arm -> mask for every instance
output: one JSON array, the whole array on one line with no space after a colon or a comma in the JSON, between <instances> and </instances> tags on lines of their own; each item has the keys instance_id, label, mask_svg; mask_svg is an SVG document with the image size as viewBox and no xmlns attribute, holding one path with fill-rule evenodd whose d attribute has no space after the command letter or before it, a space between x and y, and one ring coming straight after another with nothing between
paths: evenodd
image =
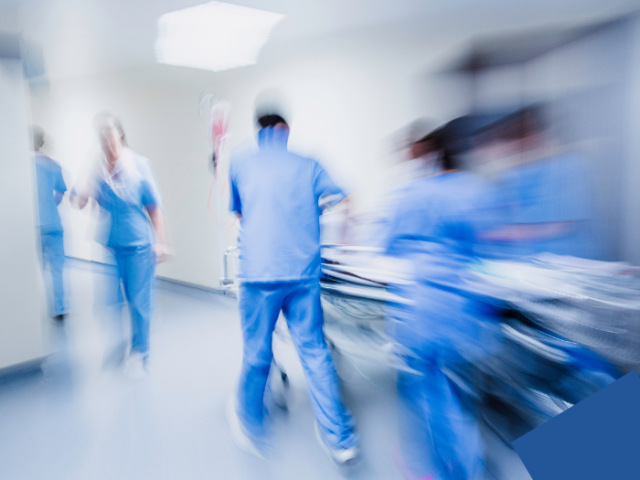
<instances>
[{"instance_id":1,"label":"arm","mask_svg":"<svg viewBox=\"0 0 640 480\"><path fill-rule=\"evenodd\" d=\"M349 208L349 196L345 196L342 200L339 201L335 208L340 209L344 211L344 215L345 221L342 227L341 236L341 243L347 244L352 230L353 229L351 225L353 222L353 218L349 215L352 213Z\"/></svg>"},{"instance_id":2,"label":"arm","mask_svg":"<svg viewBox=\"0 0 640 480\"><path fill-rule=\"evenodd\" d=\"M140 163L138 167L144 178L141 185L141 198L142 204L147 212L155 233L155 243L153 250L156 256L157 263L164 261L169 252L166 242L164 219L162 212L160 194L147 159L145 161Z\"/></svg>"},{"instance_id":3,"label":"arm","mask_svg":"<svg viewBox=\"0 0 640 480\"><path fill-rule=\"evenodd\" d=\"M313 182L314 194L321 211L341 211L343 215L339 217L344 219L343 223L341 226L338 243L347 244L350 232L349 204L347 195L336 185L324 169L316 162L314 162Z\"/></svg>"},{"instance_id":4,"label":"arm","mask_svg":"<svg viewBox=\"0 0 640 480\"><path fill-rule=\"evenodd\" d=\"M97 200L96 198L98 179L98 173L96 163L85 162L78 175L78 178L69 195L69 200L72 207L80 210L84 209L92 197Z\"/></svg>"},{"instance_id":5,"label":"arm","mask_svg":"<svg viewBox=\"0 0 640 480\"><path fill-rule=\"evenodd\" d=\"M67 187L63 177L62 172L59 166L57 166L57 175L54 190L54 198L56 205L60 204L63 198L65 192L67 191Z\"/></svg>"},{"instance_id":6,"label":"arm","mask_svg":"<svg viewBox=\"0 0 640 480\"><path fill-rule=\"evenodd\" d=\"M334 206L343 200L346 196L342 189L336 185L324 169L316 162L314 162L314 182L313 189L321 209Z\"/></svg>"},{"instance_id":7,"label":"arm","mask_svg":"<svg viewBox=\"0 0 640 480\"><path fill-rule=\"evenodd\" d=\"M168 253L166 242L165 229L163 216L161 210L157 204L150 204L145 206L155 232L156 239L156 243L154 247L154 251L158 263L162 262Z\"/></svg>"},{"instance_id":8,"label":"arm","mask_svg":"<svg viewBox=\"0 0 640 480\"><path fill-rule=\"evenodd\" d=\"M71 190L69 199L72 206L80 210L84 209L88 202L90 196L82 194L78 194L75 188Z\"/></svg>"},{"instance_id":9,"label":"arm","mask_svg":"<svg viewBox=\"0 0 640 480\"><path fill-rule=\"evenodd\" d=\"M236 163L232 162L230 166L229 177L230 190L229 209L231 213L235 214L239 221L242 219L242 204L238 187L236 175Z\"/></svg>"}]
</instances>

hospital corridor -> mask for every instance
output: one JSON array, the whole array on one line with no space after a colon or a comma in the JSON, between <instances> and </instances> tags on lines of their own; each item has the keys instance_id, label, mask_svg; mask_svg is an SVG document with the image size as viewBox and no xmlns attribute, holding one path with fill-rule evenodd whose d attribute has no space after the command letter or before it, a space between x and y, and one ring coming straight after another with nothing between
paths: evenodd
<instances>
[{"instance_id":1,"label":"hospital corridor","mask_svg":"<svg viewBox=\"0 0 640 480\"><path fill-rule=\"evenodd\" d=\"M140 383L123 378L115 368L102 375L103 327L91 312L94 276L109 275L105 267L74 261L71 267L71 284L79 292L64 326L52 325L48 335L57 348L40 372L6 380L0 394L2 426L2 477L9 479L198 479L213 478L254 479L321 479L342 478L318 445L313 432L313 413L306 396L304 376L292 345L283 337L274 347L290 378L289 411L274 408L274 453L270 464L248 456L232 443L224 413L228 394L236 382L241 363L242 340L237 323L237 302L234 298L169 282L158 285L157 314L151 336L156 352L149 376ZM345 395L358 418L367 452L364 467L352 478L375 479L402 479L393 460L393 450L397 443L393 370L366 362L344 365ZM495 438L489 439L495 447L495 464L486 478L528 479L528 475L519 459Z\"/></svg>"},{"instance_id":2,"label":"hospital corridor","mask_svg":"<svg viewBox=\"0 0 640 480\"><path fill-rule=\"evenodd\" d=\"M638 478L627 462L640 417L634 417L640 385L640 136L640 2L636 0L451 1L279 0L0 0L0 480L340 480L553 480L561 478Z\"/></svg>"}]
</instances>

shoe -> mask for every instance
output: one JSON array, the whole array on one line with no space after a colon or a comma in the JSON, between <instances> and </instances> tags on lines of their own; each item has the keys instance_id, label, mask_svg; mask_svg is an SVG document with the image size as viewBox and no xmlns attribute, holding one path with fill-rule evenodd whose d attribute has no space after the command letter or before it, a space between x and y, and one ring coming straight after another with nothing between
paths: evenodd
<instances>
[{"instance_id":1,"label":"shoe","mask_svg":"<svg viewBox=\"0 0 640 480\"><path fill-rule=\"evenodd\" d=\"M278 367L276 371L269 379L269 389L270 397L274 405L285 412L288 411L289 403L290 385L288 375Z\"/></svg>"},{"instance_id":2,"label":"shoe","mask_svg":"<svg viewBox=\"0 0 640 480\"><path fill-rule=\"evenodd\" d=\"M148 372L146 364L146 358L142 353L134 352L129 355L124 367L124 372L125 376L133 380L138 380L145 377Z\"/></svg>"},{"instance_id":3,"label":"shoe","mask_svg":"<svg viewBox=\"0 0 640 480\"><path fill-rule=\"evenodd\" d=\"M261 450L252 439L242 424L240 419L237 414L235 394L229 396L226 407L226 415L229 425L233 441L242 451L260 459L265 460L265 458Z\"/></svg>"},{"instance_id":4,"label":"shoe","mask_svg":"<svg viewBox=\"0 0 640 480\"><path fill-rule=\"evenodd\" d=\"M356 446L348 448L340 448L336 449L329 446L322 435L316 420L315 427L315 434L320 445L330 458L337 466L350 468L359 464L360 458L360 449Z\"/></svg>"},{"instance_id":5,"label":"shoe","mask_svg":"<svg viewBox=\"0 0 640 480\"><path fill-rule=\"evenodd\" d=\"M63 322L65 320L66 316L66 314L60 314L55 316L52 318L58 322Z\"/></svg>"}]
</instances>

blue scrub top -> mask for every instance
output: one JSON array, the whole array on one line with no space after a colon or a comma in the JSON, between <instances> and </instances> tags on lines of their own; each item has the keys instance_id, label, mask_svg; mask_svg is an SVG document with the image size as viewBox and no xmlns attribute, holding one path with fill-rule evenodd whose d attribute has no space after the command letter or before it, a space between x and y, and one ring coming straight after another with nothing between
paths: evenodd
<instances>
[{"instance_id":1,"label":"blue scrub top","mask_svg":"<svg viewBox=\"0 0 640 480\"><path fill-rule=\"evenodd\" d=\"M418 276L425 275L434 280L438 279L442 280L458 278L457 268L473 260L478 232L490 230L494 226L495 220L491 206L489 191L486 184L474 174L465 172L457 172L431 177L413 182L403 189L399 196L400 200L392 220L388 223L388 229L383 242L387 255L415 261ZM423 273L419 271L420 265L429 265Z\"/></svg>"},{"instance_id":2,"label":"blue scrub top","mask_svg":"<svg viewBox=\"0 0 640 480\"><path fill-rule=\"evenodd\" d=\"M569 232L550 238L511 243L505 246L507 253L524 254L533 254L543 252L548 252L561 255L588 256L590 248L586 221L590 218L589 178L584 164L575 156L563 155L527 163L509 170L505 174L501 182L507 224L532 224L541 223L572 222L573 229Z\"/></svg>"},{"instance_id":3,"label":"blue scrub top","mask_svg":"<svg viewBox=\"0 0 640 480\"><path fill-rule=\"evenodd\" d=\"M458 361L461 355L477 357L486 353L493 338L491 308L456 289L464 280L466 270L475 260L475 246L478 233L493 228L494 222L488 189L480 178L468 172L455 172L416 181L405 188L385 239L385 248L388 255L412 261L415 285L391 287L394 293L414 301L413 306L397 308L394 312L395 322L391 321L390 334L399 342L419 354L450 361Z\"/></svg>"},{"instance_id":4,"label":"blue scrub top","mask_svg":"<svg viewBox=\"0 0 640 480\"><path fill-rule=\"evenodd\" d=\"M41 229L48 231L62 231L62 225L54 195L54 192L65 193L67 188L63 178L61 169L58 163L46 156L41 154L36 154L35 158L38 200L39 218L38 218Z\"/></svg>"},{"instance_id":5,"label":"blue scrub top","mask_svg":"<svg viewBox=\"0 0 640 480\"><path fill-rule=\"evenodd\" d=\"M263 128L258 135L259 150L233 159L230 168L230 211L241 214L241 231L239 236L240 258L240 271L238 278L245 282L283 282L319 278L321 261L319 244L320 238L319 218L322 212L319 202L326 197L335 196L334 201L340 201L346 195L334 183L326 172L315 160L297 155L287 150L288 130L277 128Z\"/></svg>"},{"instance_id":6,"label":"blue scrub top","mask_svg":"<svg viewBox=\"0 0 640 480\"><path fill-rule=\"evenodd\" d=\"M154 234L145 208L150 205L160 205L160 196L149 165L149 160L126 149L135 170L133 175L123 172L120 177L114 180L118 193L102 178L97 179L95 198L103 210L104 228L108 229L100 242L111 248L138 247L151 245L154 240Z\"/></svg>"}]
</instances>

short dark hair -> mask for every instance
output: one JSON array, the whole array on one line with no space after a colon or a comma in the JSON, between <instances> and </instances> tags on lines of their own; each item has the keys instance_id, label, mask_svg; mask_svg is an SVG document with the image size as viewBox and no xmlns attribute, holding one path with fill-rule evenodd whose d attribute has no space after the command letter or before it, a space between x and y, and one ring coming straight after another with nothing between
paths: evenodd
<instances>
[{"instance_id":1,"label":"short dark hair","mask_svg":"<svg viewBox=\"0 0 640 480\"><path fill-rule=\"evenodd\" d=\"M543 132L549 128L544 107L539 104L534 104L521 109L517 114L519 118L519 120L522 139L532 135Z\"/></svg>"},{"instance_id":2,"label":"short dark hair","mask_svg":"<svg viewBox=\"0 0 640 480\"><path fill-rule=\"evenodd\" d=\"M432 150L439 150L441 147L441 135L442 127L440 127L434 130L433 130L423 137L417 140L414 144L428 144L432 146Z\"/></svg>"},{"instance_id":3,"label":"short dark hair","mask_svg":"<svg viewBox=\"0 0 640 480\"><path fill-rule=\"evenodd\" d=\"M454 127L451 122L438 130L438 143L440 147L439 162L443 171L454 170L461 168L460 161L459 162L460 149L458 145L459 139L456 134Z\"/></svg>"},{"instance_id":4,"label":"short dark hair","mask_svg":"<svg viewBox=\"0 0 640 480\"><path fill-rule=\"evenodd\" d=\"M534 104L523 108L492 123L480 131L478 136L481 144L497 140L516 141L523 140L533 135L544 132L549 128L545 113L544 107L539 104Z\"/></svg>"},{"instance_id":5,"label":"short dark hair","mask_svg":"<svg viewBox=\"0 0 640 480\"><path fill-rule=\"evenodd\" d=\"M429 142L433 146L431 151L438 151L438 164L443 171L453 170L457 170L463 167L462 155L468 150L468 129L469 117L461 117L447 123L431 132L418 142Z\"/></svg>"},{"instance_id":6,"label":"short dark hair","mask_svg":"<svg viewBox=\"0 0 640 480\"><path fill-rule=\"evenodd\" d=\"M438 153L438 157L437 162L443 171L460 169L459 153L459 149L456 144L457 138L450 122L434 130L416 142L416 144L420 144L429 145L429 151Z\"/></svg>"},{"instance_id":7,"label":"short dark hair","mask_svg":"<svg viewBox=\"0 0 640 480\"><path fill-rule=\"evenodd\" d=\"M285 121L283 117L277 114L265 114L267 115L261 115L257 120L258 125L259 123L261 130L262 128L275 127L277 124L282 123L288 126L287 122Z\"/></svg>"}]
</instances>

